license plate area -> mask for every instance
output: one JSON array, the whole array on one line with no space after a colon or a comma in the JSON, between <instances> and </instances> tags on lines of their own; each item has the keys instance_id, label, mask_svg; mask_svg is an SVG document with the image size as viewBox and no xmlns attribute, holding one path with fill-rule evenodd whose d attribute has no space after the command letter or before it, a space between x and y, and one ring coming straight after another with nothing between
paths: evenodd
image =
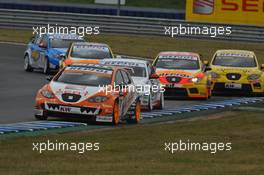
<instances>
[{"instance_id":1,"label":"license plate area","mask_svg":"<svg viewBox=\"0 0 264 175\"><path fill-rule=\"evenodd\" d=\"M166 87L171 88L182 88L184 86L181 84L167 84Z\"/></svg>"},{"instance_id":2,"label":"license plate area","mask_svg":"<svg viewBox=\"0 0 264 175\"><path fill-rule=\"evenodd\" d=\"M236 83L225 83L225 88L228 89L242 89L242 84Z\"/></svg>"}]
</instances>

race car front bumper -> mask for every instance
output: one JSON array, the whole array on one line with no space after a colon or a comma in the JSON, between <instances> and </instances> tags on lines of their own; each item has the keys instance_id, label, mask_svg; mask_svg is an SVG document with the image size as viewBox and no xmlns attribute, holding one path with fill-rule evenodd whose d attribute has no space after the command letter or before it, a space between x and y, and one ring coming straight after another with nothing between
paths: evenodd
<instances>
[{"instance_id":1,"label":"race car front bumper","mask_svg":"<svg viewBox=\"0 0 264 175\"><path fill-rule=\"evenodd\" d=\"M225 82L216 81L212 82L212 92L215 94L242 94L248 95L256 93L263 93L264 89L263 85L259 82L255 81L256 82Z\"/></svg>"},{"instance_id":2,"label":"race car front bumper","mask_svg":"<svg viewBox=\"0 0 264 175\"><path fill-rule=\"evenodd\" d=\"M164 96L165 98L172 97L179 97L196 98L207 98L208 96L208 89L207 85L203 84L185 84L187 85L181 84L169 84L164 87L165 89Z\"/></svg>"},{"instance_id":3,"label":"race car front bumper","mask_svg":"<svg viewBox=\"0 0 264 175\"><path fill-rule=\"evenodd\" d=\"M86 119L90 121L105 122L112 122L112 113L113 109L109 106L109 108L92 107L74 106L68 106L60 104L44 103L35 107L35 116L38 116L43 117L41 116L54 117L73 118L81 118Z\"/></svg>"}]
</instances>

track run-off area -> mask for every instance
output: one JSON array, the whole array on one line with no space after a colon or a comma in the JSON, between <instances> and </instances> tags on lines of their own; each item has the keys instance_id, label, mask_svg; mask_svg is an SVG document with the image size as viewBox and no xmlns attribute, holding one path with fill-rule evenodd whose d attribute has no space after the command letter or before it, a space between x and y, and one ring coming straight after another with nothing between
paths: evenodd
<instances>
[{"instance_id":1,"label":"track run-off area","mask_svg":"<svg viewBox=\"0 0 264 175\"><path fill-rule=\"evenodd\" d=\"M34 110L34 105L36 92L46 83L47 83L46 76L40 72L36 72L28 73L23 70L23 55L27 45L8 43L0 43L0 51L1 55L0 60L0 95L1 99L0 112L0 134L24 132L29 132L43 130L62 128L68 127L83 126L87 127L87 129L112 127L108 125L101 125L97 126L93 124L88 124L81 121L71 121L59 119L50 119L47 121L36 121L33 114ZM213 97L208 100L165 100L165 110L155 110L151 112L142 112L142 123L146 123L154 121L163 121L162 119L167 117L167 120L176 120L181 117L182 114L203 111L221 109L234 106L259 102L264 101L264 97Z\"/></svg>"}]
</instances>

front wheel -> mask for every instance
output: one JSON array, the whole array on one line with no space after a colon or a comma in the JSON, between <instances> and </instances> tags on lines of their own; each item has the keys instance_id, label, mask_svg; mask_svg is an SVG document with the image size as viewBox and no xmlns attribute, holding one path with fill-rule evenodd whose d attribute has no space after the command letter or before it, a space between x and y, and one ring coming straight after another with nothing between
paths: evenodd
<instances>
[{"instance_id":1,"label":"front wheel","mask_svg":"<svg viewBox=\"0 0 264 175\"><path fill-rule=\"evenodd\" d=\"M210 99L212 95L212 92L210 87L208 90L208 99Z\"/></svg>"},{"instance_id":2,"label":"front wheel","mask_svg":"<svg viewBox=\"0 0 264 175\"><path fill-rule=\"evenodd\" d=\"M164 109L165 105L164 99L164 95L162 92L160 95L160 98L158 106L156 108L160 110Z\"/></svg>"},{"instance_id":3,"label":"front wheel","mask_svg":"<svg viewBox=\"0 0 264 175\"><path fill-rule=\"evenodd\" d=\"M118 101L116 100L114 104L113 113L112 121L113 125L118 125L120 118L120 110Z\"/></svg>"},{"instance_id":4,"label":"front wheel","mask_svg":"<svg viewBox=\"0 0 264 175\"><path fill-rule=\"evenodd\" d=\"M150 94L149 97L147 109L148 112L151 112L153 109L152 96Z\"/></svg>"},{"instance_id":5,"label":"front wheel","mask_svg":"<svg viewBox=\"0 0 264 175\"><path fill-rule=\"evenodd\" d=\"M33 70L33 69L30 64L29 56L27 54L24 58L24 70L28 72L32 72Z\"/></svg>"},{"instance_id":6,"label":"front wheel","mask_svg":"<svg viewBox=\"0 0 264 175\"><path fill-rule=\"evenodd\" d=\"M49 62L48 58L46 58L44 64L43 73L46 74L46 75L50 73Z\"/></svg>"},{"instance_id":7,"label":"front wheel","mask_svg":"<svg viewBox=\"0 0 264 175\"><path fill-rule=\"evenodd\" d=\"M133 116L132 114L128 120L127 119L128 123L136 123L136 124L140 122L141 116L141 104L140 100L137 100L135 106L133 113Z\"/></svg>"}]
</instances>

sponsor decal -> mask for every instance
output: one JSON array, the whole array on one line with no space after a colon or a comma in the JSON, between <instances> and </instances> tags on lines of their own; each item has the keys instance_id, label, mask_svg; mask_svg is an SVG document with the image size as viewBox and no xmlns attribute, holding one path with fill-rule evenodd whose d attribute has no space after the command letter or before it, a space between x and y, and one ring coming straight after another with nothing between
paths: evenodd
<instances>
[{"instance_id":1,"label":"sponsor decal","mask_svg":"<svg viewBox=\"0 0 264 175\"><path fill-rule=\"evenodd\" d=\"M253 58L254 56L249 54L245 54L235 53L221 53L217 54L217 56L226 57L240 57Z\"/></svg>"},{"instance_id":2,"label":"sponsor decal","mask_svg":"<svg viewBox=\"0 0 264 175\"><path fill-rule=\"evenodd\" d=\"M177 59L186 60L190 60L197 61L198 59L198 57L197 56L185 55L162 55L158 57L160 58L158 59Z\"/></svg>"},{"instance_id":3,"label":"sponsor decal","mask_svg":"<svg viewBox=\"0 0 264 175\"><path fill-rule=\"evenodd\" d=\"M259 25L264 26L264 17L263 19L264 11L264 0L187 0L186 3L186 21L209 22L217 23L232 24Z\"/></svg>"},{"instance_id":4,"label":"sponsor decal","mask_svg":"<svg viewBox=\"0 0 264 175\"><path fill-rule=\"evenodd\" d=\"M183 74L175 73L171 73L167 72L169 73L158 73L159 76L170 77L170 76L174 77L175 75L175 77L188 78L193 78L193 76L191 75Z\"/></svg>"},{"instance_id":5,"label":"sponsor decal","mask_svg":"<svg viewBox=\"0 0 264 175\"><path fill-rule=\"evenodd\" d=\"M82 71L86 72L84 71L98 73L108 74L112 74L113 72L112 70L100 68L90 67L83 67L73 66L69 66L71 67L67 67L66 70L67 71Z\"/></svg>"},{"instance_id":6,"label":"sponsor decal","mask_svg":"<svg viewBox=\"0 0 264 175\"><path fill-rule=\"evenodd\" d=\"M193 3L193 13L198 14L209 14L213 13L214 9L214 0L194 0Z\"/></svg>"},{"instance_id":7,"label":"sponsor decal","mask_svg":"<svg viewBox=\"0 0 264 175\"><path fill-rule=\"evenodd\" d=\"M56 104L46 103L45 104L45 109L51 111L57 112L70 113L76 114L91 115L98 115L100 111L100 109L99 108L83 107L79 107L65 106Z\"/></svg>"},{"instance_id":8,"label":"sponsor decal","mask_svg":"<svg viewBox=\"0 0 264 175\"><path fill-rule=\"evenodd\" d=\"M55 35L50 35L49 38L52 39L62 39L67 40L65 39L72 40L81 40L82 38L80 36L76 35L70 35L64 34L66 35L62 34L53 34Z\"/></svg>"},{"instance_id":9,"label":"sponsor decal","mask_svg":"<svg viewBox=\"0 0 264 175\"><path fill-rule=\"evenodd\" d=\"M120 66L135 67L145 67L145 64L141 63L132 62L120 61L102 61L103 64L107 65Z\"/></svg>"},{"instance_id":10,"label":"sponsor decal","mask_svg":"<svg viewBox=\"0 0 264 175\"><path fill-rule=\"evenodd\" d=\"M109 50L108 47L100 45L76 45L72 48L75 50L76 48L77 50L80 49L92 49L99 50L108 51Z\"/></svg>"}]
</instances>

